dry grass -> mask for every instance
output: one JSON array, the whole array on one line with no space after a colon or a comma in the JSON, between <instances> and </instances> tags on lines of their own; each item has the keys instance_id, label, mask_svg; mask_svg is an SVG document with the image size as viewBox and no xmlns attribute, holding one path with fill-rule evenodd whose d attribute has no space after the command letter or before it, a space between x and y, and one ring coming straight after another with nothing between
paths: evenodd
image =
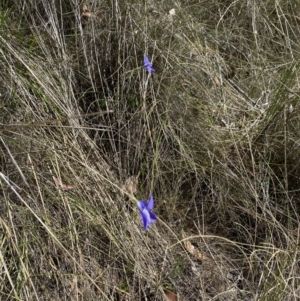
<instances>
[{"instance_id":1,"label":"dry grass","mask_svg":"<svg viewBox=\"0 0 300 301\"><path fill-rule=\"evenodd\" d=\"M148 1L59 1L1 1L0 18L1 109L0 114L1 185L0 220L0 300L162 300L166 298L184 300L299 300L299 293L299 133L299 18L297 14L300 8L297 1ZM160 220L144 232L135 201L148 198L150 191L155 195L155 211ZM149 55L157 71L149 76L142 67L144 53Z\"/></svg>"}]
</instances>

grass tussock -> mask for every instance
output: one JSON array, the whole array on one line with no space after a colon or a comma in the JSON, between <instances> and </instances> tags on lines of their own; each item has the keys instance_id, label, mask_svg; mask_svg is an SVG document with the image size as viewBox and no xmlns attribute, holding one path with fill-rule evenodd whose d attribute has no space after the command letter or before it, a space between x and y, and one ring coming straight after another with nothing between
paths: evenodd
<instances>
[{"instance_id":1,"label":"grass tussock","mask_svg":"<svg viewBox=\"0 0 300 301\"><path fill-rule=\"evenodd\" d=\"M1 70L0 93L0 175L1 191L0 214L0 300L164 300L299 300L299 294L299 143L299 18L297 14L300 8L298 1L145 1L32 1L2 1L0 13L0 62ZM158 222L151 225L147 232L143 230L136 204L136 200L147 199L151 192L154 196ZM151 76L142 68L144 55L148 55L156 70Z\"/></svg>"}]
</instances>

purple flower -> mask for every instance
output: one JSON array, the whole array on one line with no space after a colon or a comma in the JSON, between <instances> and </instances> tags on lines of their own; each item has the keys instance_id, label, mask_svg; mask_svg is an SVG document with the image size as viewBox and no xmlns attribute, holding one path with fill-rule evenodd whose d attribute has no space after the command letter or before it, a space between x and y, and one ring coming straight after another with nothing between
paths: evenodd
<instances>
[{"instance_id":1,"label":"purple flower","mask_svg":"<svg viewBox=\"0 0 300 301\"><path fill-rule=\"evenodd\" d=\"M147 230L148 226L149 228L150 223L156 222L157 218L155 214L152 211L154 204L154 200L152 195L150 195L148 202L147 202L143 200L139 201L137 204L140 211L141 216L143 224L144 230Z\"/></svg>"},{"instance_id":2,"label":"purple flower","mask_svg":"<svg viewBox=\"0 0 300 301\"><path fill-rule=\"evenodd\" d=\"M147 56L145 56L144 59L144 68L149 72L147 73L151 73L155 71L155 70L152 65Z\"/></svg>"}]
</instances>

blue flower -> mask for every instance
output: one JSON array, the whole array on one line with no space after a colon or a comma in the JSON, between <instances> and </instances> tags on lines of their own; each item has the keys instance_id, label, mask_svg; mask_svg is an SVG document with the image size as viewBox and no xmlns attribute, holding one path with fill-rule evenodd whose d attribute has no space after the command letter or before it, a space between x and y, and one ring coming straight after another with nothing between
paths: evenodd
<instances>
[{"instance_id":1,"label":"blue flower","mask_svg":"<svg viewBox=\"0 0 300 301\"><path fill-rule=\"evenodd\" d=\"M137 204L140 211L141 216L143 224L144 230L147 230L148 226L149 228L150 223L156 222L157 221L157 217L156 216L152 211L154 204L154 200L152 195L150 195L148 202L147 202L143 200L139 201Z\"/></svg>"},{"instance_id":2,"label":"blue flower","mask_svg":"<svg viewBox=\"0 0 300 301\"><path fill-rule=\"evenodd\" d=\"M145 56L144 59L144 68L149 72L147 73L151 73L155 71L155 68L154 70L153 66L149 60L147 56Z\"/></svg>"}]
</instances>

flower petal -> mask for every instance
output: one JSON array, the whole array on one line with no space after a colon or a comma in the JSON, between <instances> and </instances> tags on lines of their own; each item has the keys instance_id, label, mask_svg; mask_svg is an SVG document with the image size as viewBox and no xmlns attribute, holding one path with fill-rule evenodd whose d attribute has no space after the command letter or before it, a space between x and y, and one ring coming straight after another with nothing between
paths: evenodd
<instances>
[{"instance_id":1,"label":"flower petal","mask_svg":"<svg viewBox=\"0 0 300 301\"><path fill-rule=\"evenodd\" d=\"M142 200L138 202L137 205L140 211L141 211L145 210L143 209L147 207L147 202L146 202Z\"/></svg>"},{"instance_id":2,"label":"flower petal","mask_svg":"<svg viewBox=\"0 0 300 301\"><path fill-rule=\"evenodd\" d=\"M148 205L147 203L147 208L148 210L152 210L154 206L154 199L151 193L149 200Z\"/></svg>"},{"instance_id":3,"label":"flower petal","mask_svg":"<svg viewBox=\"0 0 300 301\"><path fill-rule=\"evenodd\" d=\"M146 229L148 228L151 221L150 220L150 216L149 212L145 209L141 212L142 221L143 221L144 230L148 230Z\"/></svg>"},{"instance_id":4,"label":"flower petal","mask_svg":"<svg viewBox=\"0 0 300 301\"><path fill-rule=\"evenodd\" d=\"M152 223L157 221L157 217L156 217L155 213L154 213L150 211L149 213L150 219L150 221L148 222Z\"/></svg>"}]
</instances>

